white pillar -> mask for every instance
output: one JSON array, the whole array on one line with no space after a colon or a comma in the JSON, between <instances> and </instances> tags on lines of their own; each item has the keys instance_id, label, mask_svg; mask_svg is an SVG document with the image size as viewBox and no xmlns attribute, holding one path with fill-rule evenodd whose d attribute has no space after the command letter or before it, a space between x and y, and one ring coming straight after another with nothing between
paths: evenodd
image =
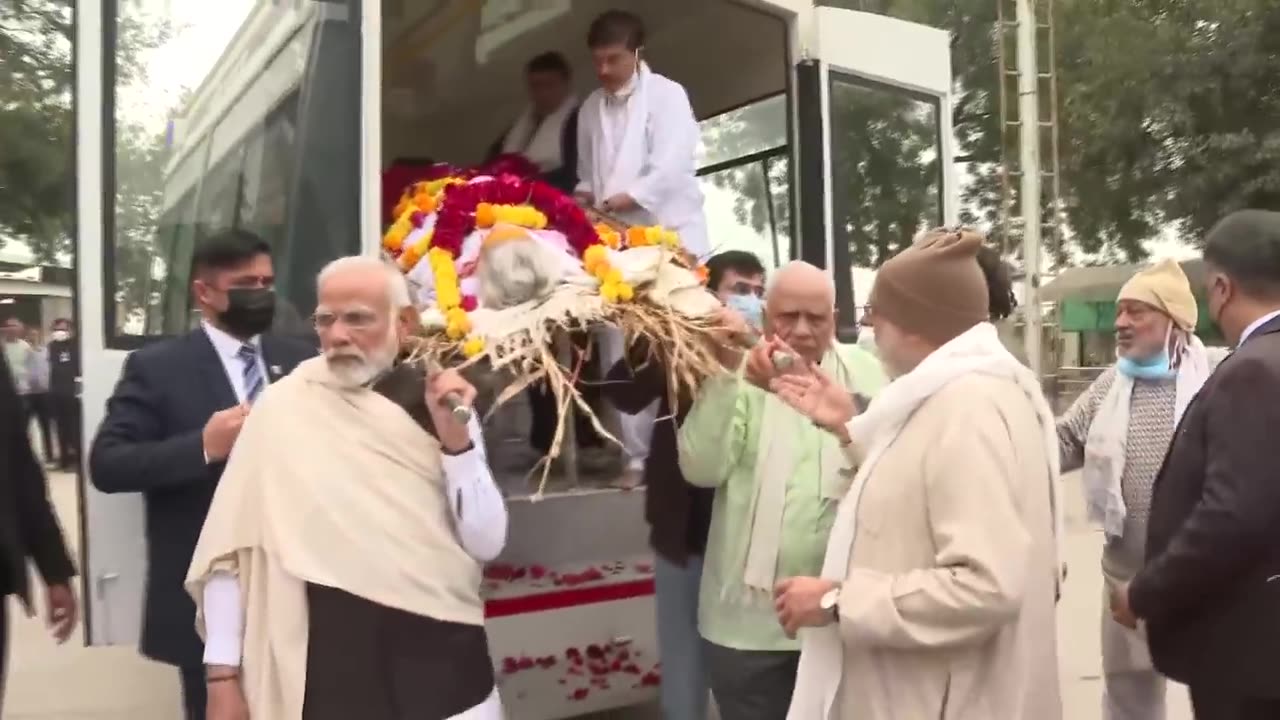
<instances>
[{"instance_id":1,"label":"white pillar","mask_svg":"<svg viewBox=\"0 0 1280 720\"><path fill-rule=\"evenodd\" d=\"M1017 64L1019 99L1021 184L1020 196L1023 225L1023 254L1025 273L1024 303L1023 307L1025 315L1024 337L1028 365L1040 376L1042 369L1042 326L1039 285L1041 266L1041 191L1039 82L1038 58L1036 46L1037 21L1031 0L1016 0L1017 40Z\"/></svg>"}]
</instances>

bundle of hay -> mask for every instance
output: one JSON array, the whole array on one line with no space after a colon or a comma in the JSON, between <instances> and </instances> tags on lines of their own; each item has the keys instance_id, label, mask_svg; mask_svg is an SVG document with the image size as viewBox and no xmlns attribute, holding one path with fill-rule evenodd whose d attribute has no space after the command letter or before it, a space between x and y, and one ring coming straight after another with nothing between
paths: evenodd
<instances>
[{"instance_id":1,"label":"bundle of hay","mask_svg":"<svg viewBox=\"0 0 1280 720\"><path fill-rule=\"evenodd\" d=\"M577 380L585 355L562 365L555 352L555 338L564 332L608 326L622 330L628 348L640 340L651 350L647 362L658 362L667 371L671 396L693 389L721 368L710 341L718 329L718 300L705 289L703 269L691 267L674 233L658 227L627 227L592 220L571 198L545 184L511 175L490 176L459 173L409 186L397 207L397 219L384 237L383 249L405 273L418 301L424 327L416 351L443 365L485 363L513 379L493 404L495 408L533 383L546 382L562 410L548 460L558 456L570 405L587 415L598 433L616 443L579 392Z\"/></svg>"}]
</instances>

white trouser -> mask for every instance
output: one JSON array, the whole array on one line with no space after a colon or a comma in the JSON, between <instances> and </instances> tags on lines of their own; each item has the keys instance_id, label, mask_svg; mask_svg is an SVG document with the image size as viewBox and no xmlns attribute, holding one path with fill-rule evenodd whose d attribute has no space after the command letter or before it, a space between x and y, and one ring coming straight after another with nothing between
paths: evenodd
<instances>
[{"instance_id":1,"label":"white trouser","mask_svg":"<svg viewBox=\"0 0 1280 720\"><path fill-rule=\"evenodd\" d=\"M1104 596L1101 624L1101 643L1104 680L1103 720L1165 720L1167 681L1153 667L1145 639L1136 631L1126 628L1115 621L1108 610L1109 588Z\"/></svg>"},{"instance_id":2,"label":"white trouser","mask_svg":"<svg viewBox=\"0 0 1280 720\"><path fill-rule=\"evenodd\" d=\"M656 400L640 412L634 415L619 413L619 429L627 462L626 466L628 470L642 470L648 455L653 426L656 419L659 404ZM617 328L607 327L598 334L598 345L605 372L625 356L625 340L623 332Z\"/></svg>"}]
</instances>

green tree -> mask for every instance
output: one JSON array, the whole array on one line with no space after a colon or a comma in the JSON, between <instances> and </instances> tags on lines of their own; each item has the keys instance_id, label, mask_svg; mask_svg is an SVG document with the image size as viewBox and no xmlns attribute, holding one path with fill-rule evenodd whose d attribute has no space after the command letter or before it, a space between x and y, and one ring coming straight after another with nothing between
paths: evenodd
<instances>
[{"instance_id":1,"label":"green tree","mask_svg":"<svg viewBox=\"0 0 1280 720\"><path fill-rule=\"evenodd\" d=\"M74 167L72 50L73 46L73 0L12 0L0 4L0 149L0 242L11 236L28 242L39 262L51 262L61 253L69 251L74 231ZM141 55L167 38L169 27L153 18L124 13L117 23L116 73L118 86L138 81L142 73ZM154 138L146 138L131 129L118 133L117 146L122 163L133 163L138 158L154 158ZM145 205L144 197L132 197L126 187L117 202L133 213Z\"/></svg>"},{"instance_id":2,"label":"green tree","mask_svg":"<svg viewBox=\"0 0 1280 720\"><path fill-rule=\"evenodd\" d=\"M1280 6L1269 0L1055 0L1056 57L1066 246L1049 245L1050 257L1063 265L1077 250L1093 257L1136 262L1146 256L1145 243L1170 230L1195 243L1220 216L1243 207L1280 208L1280 84ZM856 264L876 266L909 242L915 228L934 221L937 167L923 150L930 142L926 119L915 102L868 93L833 93L833 173L837 186L834 208L837 237L844 234ZM889 15L946 29L952 33L952 65L955 78L952 117L958 152L970 159L963 168L968 180L961 202L961 221L991 228L992 241L1017 249L1021 238L1015 223L1010 238L1002 238L1000 163L1002 141L1016 158L1016 132L1002 139L996 37L998 0L834 0L820 4ZM765 218L758 179L745 169L712 179L739 192L738 219L763 231ZM751 125L730 122L706 140L747 148L758 142ZM785 183L774 185L775 205L783 198ZM1047 218L1047 198L1041 200Z\"/></svg>"},{"instance_id":3,"label":"green tree","mask_svg":"<svg viewBox=\"0 0 1280 720\"><path fill-rule=\"evenodd\" d=\"M1144 244L1171 226L1183 237L1198 241L1219 217L1241 207L1280 208L1280 126L1273 121L1280 106L1280 7L1268 0L1056 0L1056 34L1063 193L1071 248L1050 248L1061 263L1071 249L1137 261L1146 256ZM1001 208L998 163L1000 152L999 82L995 48L996 0L863 0L857 8L947 28L952 34L956 93L953 120L961 152L973 156L973 181L965 194L966 221L994 223Z\"/></svg>"}]
</instances>

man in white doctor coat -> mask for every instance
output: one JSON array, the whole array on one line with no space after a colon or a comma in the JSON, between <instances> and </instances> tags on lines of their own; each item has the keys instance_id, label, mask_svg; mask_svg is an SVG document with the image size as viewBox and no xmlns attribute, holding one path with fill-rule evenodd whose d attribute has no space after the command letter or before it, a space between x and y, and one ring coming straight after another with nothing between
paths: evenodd
<instances>
[{"instance_id":1,"label":"man in white doctor coat","mask_svg":"<svg viewBox=\"0 0 1280 720\"><path fill-rule=\"evenodd\" d=\"M686 251L703 258L710 254L702 193L696 177L696 154L700 133L687 93L681 85L651 70L642 59L645 30L640 18L626 11L610 10L595 18L588 31L587 41L601 87L589 94L578 114L578 183L575 194L582 201L633 225L660 225L677 232ZM648 451L648 440L658 405L654 404L637 414L620 416L622 439L628 456L623 484L638 485ZM609 331L602 339L604 368L624 357L622 334Z\"/></svg>"}]
</instances>

